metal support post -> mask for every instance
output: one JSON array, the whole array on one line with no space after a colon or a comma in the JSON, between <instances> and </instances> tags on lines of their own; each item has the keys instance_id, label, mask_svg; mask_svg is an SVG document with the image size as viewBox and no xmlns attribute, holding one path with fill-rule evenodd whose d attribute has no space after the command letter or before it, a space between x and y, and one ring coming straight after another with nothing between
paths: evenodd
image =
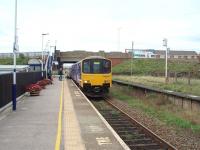
<instances>
[{"instance_id":1,"label":"metal support post","mask_svg":"<svg viewBox=\"0 0 200 150\"><path fill-rule=\"evenodd\" d=\"M133 54L134 42L132 40L132 46L131 59L131 78L132 76L132 72L133 74L132 68L133 58Z\"/></svg>"},{"instance_id":2,"label":"metal support post","mask_svg":"<svg viewBox=\"0 0 200 150\"><path fill-rule=\"evenodd\" d=\"M168 83L168 67L167 69L168 65L167 62L168 64L168 51L167 44L167 40L165 37L163 40L163 46L166 47L165 58L165 82Z\"/></svg>"},{"instance_id":3,"label":"metal support post","mask_svg":"<svg viewBox=\"0 0 200 150\"><path fill-rule=\"evenodd\" d=\"M15 0L15 20L14 33L14 37L13 52L13 78L12 93L12 102L13 106L12 108L14 112L16 109L16 52L18 51L18 47L17 32L17 0Z\"/></svg>"}]
</instances>

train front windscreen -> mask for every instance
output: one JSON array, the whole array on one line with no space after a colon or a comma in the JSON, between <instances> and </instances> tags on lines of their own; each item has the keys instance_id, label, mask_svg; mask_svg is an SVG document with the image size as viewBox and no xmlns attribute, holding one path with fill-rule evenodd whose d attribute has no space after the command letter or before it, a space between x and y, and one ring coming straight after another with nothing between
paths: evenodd
<instances>
[{"instance_id":1,"label":"train front windscreen","mask_svg":"<svg viewBox=\"0 0 200 150\"><path fill-rule=\"evenodd\" d=\"M84 73L93 74L107 74L111 72L111 62L109 60L103 59L86 59L88 60L84 60L82 64L82 68L83 68L82 72Z\"/></svg>"}]
</instances>

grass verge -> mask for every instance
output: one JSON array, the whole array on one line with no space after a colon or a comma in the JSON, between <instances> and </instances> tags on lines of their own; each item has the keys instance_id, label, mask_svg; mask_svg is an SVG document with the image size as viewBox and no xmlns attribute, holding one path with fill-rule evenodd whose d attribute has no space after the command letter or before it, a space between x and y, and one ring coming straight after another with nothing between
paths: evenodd
<instances>
[{"instance_id":1,"label":"grass verge","mask_svg":"<svg viewBox=\"0 0 200 150\"><path fill-rule=\"evenodd\" d=\"M190 129L195 133L200 133L200 123L195 120L195 118L199 116L199 114L190 114L193 115L192 120L191 117L188 117L188 114L184 112L184 110L176 108L173 104L167 103L163 103L157 102L160 100L155 100L155 96L149 96L151 97L144 99L146 100L142 100L132 96L127 95L127 89L123 88L123 89L116 86L112 86L114 87L110 90L111 97L112 96L118 99L127 103L130 107L138 109L142 111L146 114L155 118L168 125L171 125L179 128ZM194 121L193 119L194 117Z\"/></svg>"}]
</instances>

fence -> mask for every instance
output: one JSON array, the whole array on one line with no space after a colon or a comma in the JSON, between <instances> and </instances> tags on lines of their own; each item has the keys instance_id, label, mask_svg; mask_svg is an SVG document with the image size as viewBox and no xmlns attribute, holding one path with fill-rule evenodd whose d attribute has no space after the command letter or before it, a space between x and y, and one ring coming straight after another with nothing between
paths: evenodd
<instances>
[{"instance_id":1,"label":"fence","mask_svg":"<svg viewBox=\"0 0 200 150\"><path fill-rule=\"evenodd\" d=\"M16 78L16 89L17 87L16 96L18 97L24 93L25 93L25 87L29 84L37 82L37 81L42 79L41 72L19 72L21 73L17 73ZM6 105L7 104L12 101L12 88L13 78L12 74L3 74L1 75L0 76L0 108Z\"/></svg>"}]
</instances>

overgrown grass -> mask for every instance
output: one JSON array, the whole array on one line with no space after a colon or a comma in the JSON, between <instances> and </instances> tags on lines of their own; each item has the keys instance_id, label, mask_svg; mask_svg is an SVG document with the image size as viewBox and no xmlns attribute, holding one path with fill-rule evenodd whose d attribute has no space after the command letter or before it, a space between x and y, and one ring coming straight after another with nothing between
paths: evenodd
<instances>
[{"instance_id":1,"label":"overgrown grass","mask_svg":"<svg viewBox=\"0 0 200 150\"><path fill-rule=\"evenodd\" d=\"M141 100L135 97L130 96L126 94L125 89L121 89L115 86L113 86L110 93L112 96L127 103L129 103L127 104L133 108L134 108L138 109L142 111L146 114L153 117L158 119L162 122L168 125L171 125L180 128L190 129L194 132L200 132L200 122L196 122L192 120L185 117L182 109L177 109L171 104L163 104L163 105L159 103L153 102L155 99L155 95L151 95L148 99L144 100ZM192 114L196 117L197 117L196 120L199 116L199 114Z\"/></svg>"},{"instance_id":2,"label":"overgrown grass","mask_svg":"<svg viewBox=\"0 0 200 150\"><path fill-rule=\"evenodd\" d=\"M139 75L146 75L160 73L164 73L165 71L165 59L133 59L132 62L132 70L134 74ZM168 71L171 72L189 72L187 71L193 72L198 71L200 68L200 66L198 62L197 61L185 60L173 60L169 59L168 62ZM130 70L131 65L131 61L129 60L126 61L116 66L112 70L114 74L130 74L131 68Z\"/></svg>"},{"instance_id":3,"label":"overgrown grass","mask_svg":"<svg viewBox=\"0 0 200 150\"><path fill-rule=\"evenodd\" d=\"M173 91L185 93L195 95L199 95L200 97L200 80L198 79L191 79L191 83L192 84L188 85L188 80L183 78L177 80L179 81L175 82L173 78L171 78L169 83L167 84L165 84L165 79L164 77L160 77L144 76L134 76L120 75L114 75L113 78L114 79L131 82L137 83L149 86L156 88L168 90L172 90Z\"/></svg>"},{"instance_id":4,"label":"overgrown grass","mask_svg":"<svg viewBox=\"0 0 200 150\"><path fill-rule=\"evenodd\" d=\"M16 64L19 65L27 65L28 63L29 58L27 57L22 56L24 55L20 55L16 60ZM13 65L13 58L8 57L10 58L1 58L0 61L0 65Z\"/></svg>"}]
</instances>

